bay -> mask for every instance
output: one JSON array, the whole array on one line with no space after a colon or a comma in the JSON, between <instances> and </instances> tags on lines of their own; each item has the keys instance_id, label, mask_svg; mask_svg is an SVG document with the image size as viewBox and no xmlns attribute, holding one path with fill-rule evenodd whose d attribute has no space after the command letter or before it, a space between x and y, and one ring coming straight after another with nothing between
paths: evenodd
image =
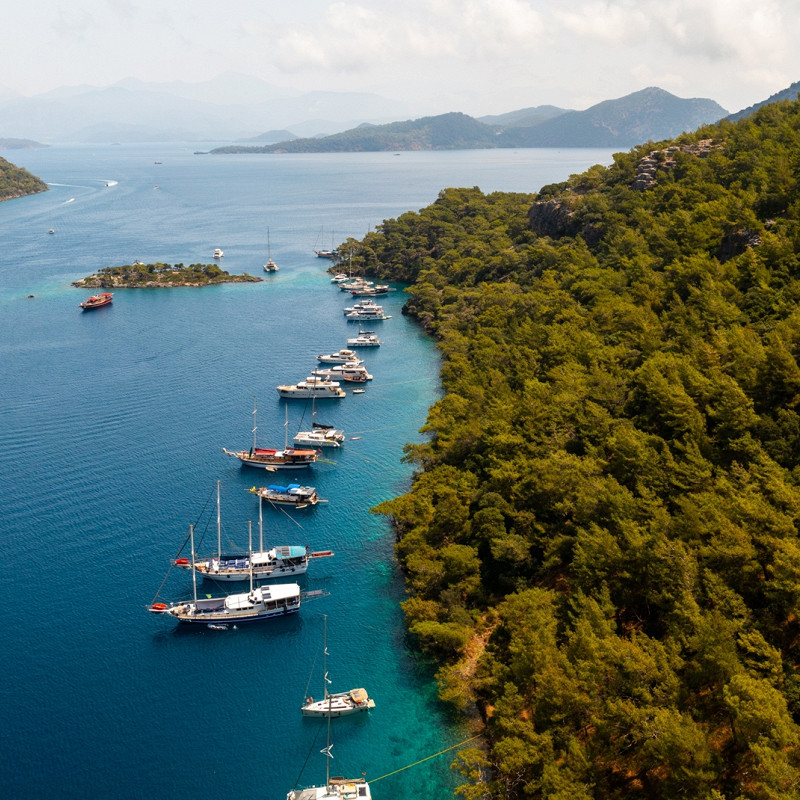
<instances>
[{"instance_id":1,"label":"bay","mask_svg":"<svg viewBox=\"0 0 800 800\"><path fill-rule=\"evenodd\" d=\"M324 779L324 729L298 712L305 695L321 693L320 652L324 614L328 616L329 671L335 690L365 685L377 703L374 711L335 724L333 774L368 775L376 799L395 796L449 797L460 780L449 771L452 752L386 778L374 780L463 740L468 733L437 701L434 678L410 645L401 622L402 579L393 560L393 532L369 508L408 489L412 468L401 461L404 443L418 441L428 407L440 396L436 345L402 314L403 291L391 293L384 303L392 319L376 324L384 346L363 352L373 379L364 393L318 408L318 419L344 429L351 440L312 469L290 476L315 486L328 503L293 513L264 509L266 541L332 549L336 556L313 563L300 585L330 594L307 602L294 617L220 631L190 631L145 611L151 600L189 596L192 582L167 570L193 522L206 531L217 480L221 484L224 544L246 547L248 522L257 525L257 503L247 488L284 478L242 468L221 449L250 447L255 397L258 444L283 446L287 406L290 434L310 418L306 404L278 400L275 385L304 378L321 353L341 348L358 327L343 318L346 295L335 289L313 249L361 236L385 219L429 205L444 186L478 186L485 191L533 191L612 158L609 150L541 150L262 156L196 156L196 144L73 146L14 152L12 160L48 181L50 192L0 203L4 256L0 263L0 478L3 494L0 536L6 578L0 694L0 784L9 798L284 797L290 788ZM116 291L113 306L83 314L76 305L87 295L69 284L105 266L134 262L209 263L215 246L224 249L223 269L265 277L264 282L192 289ZM277 274L263 274L268 225Z\"/></svg>"}]
</instances>

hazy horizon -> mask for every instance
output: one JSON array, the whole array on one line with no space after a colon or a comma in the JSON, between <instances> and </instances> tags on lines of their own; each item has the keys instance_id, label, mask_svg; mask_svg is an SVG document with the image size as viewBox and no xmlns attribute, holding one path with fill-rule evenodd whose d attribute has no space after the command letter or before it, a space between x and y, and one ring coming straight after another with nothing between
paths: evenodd
<instances>
[{"instance_id":1,"label":"hazy horizon","mask_svg":"<svg viewBox=\"0 0 800 800\"><path fill-rule=\"evenodd\" d=\"M156 83L176 81L201 84L229 71L266 81L280 92L369 92L398 102L412 117L458 110L478 117L547 103L577 110L654 85L683 98L708 97L733 113L760 101L800 79L800 53L794 45L800 31L800 17L790 0L766 0L756 6L744 0L710 0L702 5L688 0L578 0L567 8L555 0L409 0L402 5L379 0L364 3L303 0L292 5L270 8L254 0L243 0L224 9L206 0L175 0L167 6L148 0L139 3L85 0L78 7L55 0L26 5L12 0L0 32L0 90L29 97L67 86L110 86L129 78Z\"/></svg>"}]
</instances>

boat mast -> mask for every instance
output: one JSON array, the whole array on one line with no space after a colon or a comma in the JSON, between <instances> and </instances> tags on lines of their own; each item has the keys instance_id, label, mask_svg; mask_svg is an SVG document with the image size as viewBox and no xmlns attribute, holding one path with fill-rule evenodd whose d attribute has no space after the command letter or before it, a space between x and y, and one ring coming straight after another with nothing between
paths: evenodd
<instances>
[{"instance_id":1,"label":"boat mast","mask_svg":"<svg viewBox=\"0 0 800 800\"><path fill-rule=\"evenodd\" d=\"M329 700L329 716L330 714L330 696L328 690L328 685L330 682L328 678L327 667L327 615L324 616L323 664L324 690L324 699Z\"/></svg>"},{"instance_id":2,"label":"boat mast","mask_svg":"<svg viewBox=\"0 0 800 800\"><path fill-rule=\"evenodd\" d=\"M288 416L288 404L285 407L285 438L284 451L288 450L288 423L289 425Z\"/></svg>"},{"instance_id":3,"label":"boat mast","mask_svg":"<svg viewBox=\"0 0 800 800\"><path fill-rule=\"evenodd\" d=\"M253 452L255 452L256 446L256 433L257 429L256 418L256 414L257 410L256 405L256 398L254 395L254 409L252 413L253 415L253 427L252 431L253 435Z\"/></svg>"},{"instance_id":4,"label":"boat mast","mask_svg":"<svg viewBox=\"0 0 800 800\"><path fill-rule=\"evenodd\" d=\"M190 524L190 538L191 560L191 566L193 582L193 597L195 610L197 606L197 595L195 558L194 545L194 526Z\"/></svg>"},{"instance_id":5,"label":"boat mast","mask_svg":"<svg viewBox=\"0 0 800 800\"><path fill-rule=\"evenodd\" d=\"M252 553L253 555L252 546L252 529L251 522L252 521L248 520L249 540L249 556L248 560L249 564L249 582L250 594L252 597L253 591L253 562Z\"/></svg>"},{"instance_id":6,"label":"boat mast","mask_svg":"<svg viewBox=\"0 0 800 800\"><path fill-rule=\"evenodd\" d=\"M263 526L262 503L263 497L259 493L259 552L264 552L263 535Z\"/></svg>"},{"instance_id":7,"label":"boat mast","mask_svg":"<svg viewBox=\"0 0 800 800\"><path fill-rule=\"evenodd\" d=\"M222 560L221 559L221 527L220 504L220 482L218 479L217 484L217 527L218 549L218 559Z\"/></svg>"},{"instance_id":8,"label":"boat mast","mask_svg":"<svg viewBox=\"0 0 800 800\"><path fill-rule=\"evenodd\" d=\"M332 699L330 695L327 695L327 686L326 689L326 693L328 701L327 738L325 751L323 751L326 755L326 785L328 793L330 793L330 761L333 757L331 752L332 746L330 739L330 735L332 711ZM327 616L325 616L325 632L327 625Z\"/></svg>"}]
</instances>

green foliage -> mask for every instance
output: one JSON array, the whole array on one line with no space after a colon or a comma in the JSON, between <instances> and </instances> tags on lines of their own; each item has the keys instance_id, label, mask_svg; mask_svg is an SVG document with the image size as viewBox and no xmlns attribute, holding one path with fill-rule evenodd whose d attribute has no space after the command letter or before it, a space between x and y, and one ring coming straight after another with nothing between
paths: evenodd
<instances>
[{"instance_id":1,"label":"green foliage","mask_svg":"<svg viewBox=\"0 0 800 800\"><path fill-rule=\"evenodd\" d=\"M47 184L39 178L23 168L18 167L4 159L0 157L0 201L49 190Z\"/></svg>"},{"instance_id":2,"label":"green foliage","mask_svg":"<svg viewBox=\"0 0 800 800\"><path fill-rule=\"evenodd\" d=\"M645 192L631 187L639 162L654 146L640 147L535 195L482 193L477 189L446 189L430 207L385 222L353 247L353 268L409 284L407 310L436 336L443 358L443 398L431 408L424 430L430 437L406 452L418 469L411 492L378 507L397 527L397 553L407 575L406 618L422 646L437 658L442 695L463 711L474 699L486 722L488 747L463 756L464 797L545 798L787 798L800 796L800 236L800 102L772 104L739 123L709 126L659 153L656 180Z\"/></svg>"},{"instance_id":3,"label":"green foliage","mask_svg":"<svg viewBox=\"0 0 800 800\"><path fill-rule=\"evenodd\" d=\"M73 285L84 287L119 288L138 288L184 286L201 286L229 282L256 282L261 280L245 273L238 275L231 275L216 264L205 264L197 263L185 266L181 263L173 265L160 262L148 264L137 262L133 265L115 266L103 268L94 275L75 282Z\"/></svg>"}]
</instances>

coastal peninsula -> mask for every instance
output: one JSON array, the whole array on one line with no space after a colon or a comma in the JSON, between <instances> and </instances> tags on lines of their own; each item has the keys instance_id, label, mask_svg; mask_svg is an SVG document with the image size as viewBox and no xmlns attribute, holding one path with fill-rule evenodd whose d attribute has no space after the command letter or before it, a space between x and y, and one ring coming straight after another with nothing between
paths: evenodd
<instances>
[{"instance_id":1,"label":"coastal peninsula","mask_svg":"<svg viewBox=\"0 0 800 800\"><path fill-rule=\"evenodd\" d=\"M186 267L181 263L173 265L163 263L145 264L136 261L133 265L114 266L103 268L96 273L73 282L72 285L79 288L103 289L195 287L234 282L261 282L261 278L244 273L240 275L232 275L221 269L215 264L192 264Z\"/></svg>"},{"instance_id":2,"label":"coastal peninsula","mask_svg":"<svg viewBox=\"0 0 800 800\"><path fill-rule=\"evenodd\" d=\"M0 156L0 201L16 198L45 191L49 188L45 182L25 169L18 167Z\"/></svg>"}]
</instances>

